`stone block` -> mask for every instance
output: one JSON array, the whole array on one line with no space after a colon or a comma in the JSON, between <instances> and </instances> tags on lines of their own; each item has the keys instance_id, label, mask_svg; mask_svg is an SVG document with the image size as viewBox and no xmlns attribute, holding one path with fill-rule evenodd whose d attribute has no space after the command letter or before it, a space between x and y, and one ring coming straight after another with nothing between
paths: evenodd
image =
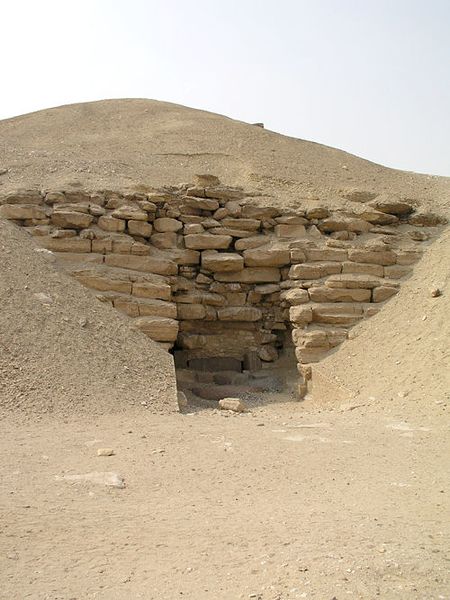
<instances>
[{"instance_id":1,"label":"stone block","mask_svg":"<svg viewBox=\"0 0 450 600\"><path fill-rule=\"evenodd\" d=\"M382 265L364 263L350 262L351 261L342 263L342 274L350 274L350 273L371 275L373 276L380 277L384 277L384 269Z\"/></svg>"},{"instance_id":2,"label":"stone block","mask_svg":"<svg viewBox=\"0 0 450 600\"><path fill-rule=\"evenodd\" d=\"M348 255L347 250L342 249L330 248L321 249L313 248L306 248L306 255L307 261L321 261L342 262L348 260Z\"/></svg>"},{"instance_id":3,"label":"stone block","mask_svg":"<svg viewBox=\"0 0 450 600\"><path fill-rule=\"evenodd\" d=\"M373 289L372 294L372 301L376 303L378 302L382 302L386 300L394 295L398 292L397 288L390 286L381 286Z\"/></svg>"},{"instance_id":4,"label":"stone block","mask_svg":"<svg viewBox=\"0 0 450 600\"><path fill-rule=\"evenodd\" d=\"M191 208L202 210L212 211L216 211L219 207L219 203L217 200L208 198L200 198L188 196L184 196L183 199L183 204Z\"/></svg>"},{"instance_id":5,"label":"stone block","mask_svg":"<svg viewBox=\"0 0 450 600\"><path fill-rule=\"evenodd\" d=\"M62 238L54 238L50 236L41 236L39 239L40 244L49 250L60 252L83 253L87 253L91 252L91 240L87 239L82 239L78 237Z\"/></svg>"},{"instance_id":6,"label":"stone block","mask_svg":"<svg viewBox=\"0 0 450 600\"><path fill-rule=\"evenodd\" d=\"M398 217L375 209L367 209L362 212L358 213L360 218L372 224L377 225L388 225L393 224L398 222Z\"/></svg>"},{"instance_id":7,"label":"stone block","mask_svg":"<svg viewBox=\"0 0 450 600\"><path fill-rule=\"evenodd\" d=\"M35 190L16 190L5 195L4 197L0 198L0 204L4 204L13 205L17 204L32 205L42 204L44 200L39 191ZM64 201L65 199L63 195Z\"/></svg>"},{"instance_id":8,"label":"stone block","mask_svg":"<svg viewBox=\"0 0 450 600\"><path fill-rule=\"evenodd\" d=\"M141 298L151 298L165 300L169 300L171 297L171 288L169 284L162 282L154 281L156 282L144 281L134 281L132 287L131 295Z\"/></svg>"},{"instance_id":9,"label":"stone block","mask_svg":"<svg viewBox=\"0 0 450 600\"><path fill-rule=\"evenodd\" d=\"M185 224L184 227L183 231L184 235L195 234L204 233L204 229L203 225L199 223L197 224L191 223L193 224Z\"/></svg>"},{"instance_id":10,"label":"stone block","mask_svg":"<svg viewBox=\"0 0 450 600\"><path fill-rule=\"evenodd\" d=\"M279 268L269 267L265 268L261 267L247 267L238 272L228 273L217 273L213 275L215 279L220 282L254 283L275 283L280 281L281 276Z\"/></svg>"},{"instance_id":11,"label":"stone block","mask_svg":"<svg viewBox=\"0 0 450 600\"><path fill-rule=\"evenodd\" d=\"M265 220L274 218L280 215L280 209L273 207L265 207L257 206L253 204L250 204L242 206L242 217L249 218L261 220Z\"/></svg>"},{"instance_id":12,"label":"stone block","mask_svg":"<svg viewBox=\"0 0 450 600\"><path fill-rule=\"evenodd\" d=\"M290 250L290 259L291 263L296 264L306 262L306 254L305 250L298 248L294 248Z\"/></svg>"},{"instance_id":13,"label":"stone block","mask_svg":"<svg viewBox=\"0 0 450 600\"><path fill-rule=\"evenodd\" d=\"M422 252L418 251L413 251L415 250L410 251L404 250L406 251L397 251L397 264L402 266L406 266L415 264L422 256Z\"/></svg>"},{"instance_id":14,"label":"stone block","mask_svg":"<svg viewBox=\"0 0 450 600\"><path fill-rule=\"evenodd\" d=\"M275 223L281 224L292 225L304 225L308 224L308 219L304 218L303 216L293 215L283 215L281 216L275 217Z\"/></svg>"},{"instance_id":15,"label":"stone block","mask_svg":"<svg viewBox=\"0 0 450 600\"><path fill-rule=\"evenodd\" d=\"M234 253L220 253L216 251L212 251L208 250L203 252L201 258L201 264L203 268L212 272L233 272L242 270L244 266L244 259L240 254Z\"/></svg>"},{"instance_id":16,"label":"stone block","mask_svg":"<svg viewBox=\"0 0 450 600\"><path fill-rule=\"evenodd\" d=\"M316 287L310 287L308 291L311 301L319 303L338 302L370 302L371 296L371 291L368 289L363 289L353 288L349 289L341 288L331 288L324 286L320 286Z\"/></svg>"},{"instance_id":17,"label":"stone block","mask_svg":"<svg viewBox=\"0 0 450 600\"><path fill-rule=\"evenodd\" d=\"M396 265L390 266L384 266L384 277L391 279L399 279L406 276L411 273L411 269L406 266Z\"/></svg>"},{"instance_id":18,"label":"stone block","mask_svg":"<svg viewBox=\"0 0 450 600\"><path fill-rule=\"evenodd\" d=\"M84 229L89 227L92 222L94 218L92 215L76 211L55 210L51 216L51 222L55 225L59 227L73 229Z\"/></svg>"},{"instance_id":19,"label":"stone block","mask_svg":"<svg viewBox=\"0 0 450 600\"><path fill-rule=\"evenodd\" d=\"M381 265L386 266L396 264L397 260L397 256L394 252L390 250L378 251L374 251L362 249L350 249L348 255L349 253L349 260L354 262L363 263L367 263Z\"/></svg>"},{"instance_id":20,"label":"stone block","mask_svg":"<svg viewBox=\"0 0 450 600\"><path fill-rule=\"evenodd\" d=\"M176 248L177 244L177 234L173 232L166 232L164 233L153 233L150 238L151 243L157 248L162 249L167 249Z\"/></svg>"},{"instance_id":21,"label":"stone block","mask_svg":"<svg viewBox=\"0 0 450 600\"><path fill-rule=\"evenodd\" d=\"M198 250L215 249L227 249L230 245L233 237L226 235L217 235L206 233L202 234L191 234L185 236L185 242L186 248Z\"/></svg>"},{"instance_id":22,"label":"stone block","mask_svg":"<svg viewBox=\"0 0 450 600\"><path fill-rule=\"evenodd\" d=\"M46 219L46 213L44 208L35 204L24 205L14 204L3 204L0 208L0 217L7 219L15 220L36 219Z\"/></svg>"},{"instance_id":23,"label":"stone block","mask_svg":"<svg viewBox=\"0 0 450 600\"><path fill-rule=\"evenodd\" d=\"M234 229L239 229L247 231L257 231L260 227L261 223L260 220L255 219L243 218L236 218L226 217L221 222L223 227Z\"/></svg>"},{"instance_id":24,"label":"stone block","mask_svg":"<svg viewBox=\"0 0 450 600\"><path fill-rule=\"evenodd\" d=\"M290 264L290 250L271 248L267 249L257 248L255 249L248 249L243 252L246 267L275 267Z\"/></svg>"},{"instance_id":25,"label":"stone block","mask_svg":"<svg viewBox=\"0 0 450 600\"><path fill-rule=\"evenodd\" d=\"M224 294L226 301L227 305L232 306L244 306L246 303L247 298L247 294L243 292L237 292L235 293L226 293Z\"/></svg>"},{"instance_id":26,"label":"stone block","mask_svg":"<svg viewBox=\"0 0 450 600\"><path fill-rule=\"evenodd\" d=\"M306 289L295 288L282 292L280 299L287 302L291 306L296 306L302 304L309 303L309 295Z\"/></svg>"},{"instance_id":27,"label":"stone block","mask_svg":"<svg viewBox=\"0 0 450 600\"><path fill-rule=\"evenodd\" d=\"M183 223L176 219L167 217L161 217L163 218L158 218L154 220L153 225L156 231L160 233L171 232L175 232L180 231L183 227Z\"/></svg>"},{"instance_id":28,"label":"stone block","mask_svg":"<svg viewBox=\"0 0 450 600\"><path fill-rule=\"evenodd\" d=\"M130 294L132 286L131 282L123 278L119 277L115 278L112 276L93 271L74 271L72 274L77 280L85 286L98 291L113 291L123 293Z\"/></svg>"},{"instance_id":29,"label":"stone block","mask_svg":"<svg viewBox=\"0 0 450 600\"><path fill-rule=\"evenodd\" d=\"M184 249L178 248L170 248L165 254L172 260L179 265L198 265L200 262L200 252L195 250Z\"/></svg>"},{"instance_id":30,"label":"stone block","mask_svg":"<svg viewBox=\"0 0 450 600\"><path fill-rule=\"evenodd\" d=\"M430 227L441 225L447 223L447 219L439 215L432 213L428 213L418 212L410 217L407 222L412 225Z\"/></svg>"},{"instance_id":31,"label":"stone block","mask_svg":"<svg viewBox=\"0 0 450 600\"><path fill-rule=\"evenodd\" d=\"M272 346L268 345L263 345L258 351L258 355L261 360L265 362L273 362L278 359L278 352L276 348Z\"/></svg>"},{"instance_id":32,"label":"stone block","mask_svg":"<svg viewBox=\"0 0 450 600\"><path fill-rule=\"evenodd\" d=\"M318 219L322 219L326 218L330 216L330 212L327 208L323 207L314 207L316 208L307 209L306 212L306 217L311 220Z\"/></svg>"},{"instance_id":33,"label":"stone block","mask_svg":"<svg viewBox=\"0 0 450 600\"><path fill-rule=\"evenodd\" d=\"M148 222L136 220L129 220L127 224L129 234L131 235L140 236L145 238L149 238L151 236L153 229L152 225Z\"/></svg>"},{"instance_id":34,"label":"stone block","mask_svg":"<svg viewBox=\"0 0 450 600\"><path fill-rule=\"evenodd\" d=\"M91 253L84 253L62 252L54 252L55 255L58 261L64 263L65 266L70 266L70 264L74 264L78 265L83 264L89 265L90 264L102 264L104 259L103 254Z\"/></svg>"},{"instance_id":35,"label":"stone block","mask_svg":"<svg viewBox=\"0 0 450 600\"><path fill-rule=\"evenodd\" d=\"M173 342L177 339L178 331L178 321L170 318L154 316L148 316L146 317L139 317L133 320L133 325L149 337L155 341L162 342Z\"/></svg>"},{"instance_id":36,"label":"stone block","mask_svg":"<svg viewBox=\"0 0 450 600\"><path fill-rule=\"evenodd\" d=\"M234 188L226 186L218 186L216 187L205 187L205 193L206 197L211 198L222 200L239 200L245 197L245 194L243 190L239 188Z\"/></svg>"},{"instance_id":37,"label":"stone block","mask_svg":"<svg viewBox=\"0 0 450 600\"><path fill-rule=\"evenodd\" d=\"M222 321L243 321L252 322L260 320L262 317L262 311L254 307L244 306L231 306L229 307L221 308L217 310L218 319Z\"/></svg>"},{"instance_id":38,"label":"stone block","mask_svg":"<svg viewBox=\"0 0 450 600\"><path fill-rule=\"evenodd\" d=\"M163 300L159 299L148 299L144 300L140 300L136 301L139 316L157 316L166 317L174 319L178 318L177 317L177 305L172 302L167 302Z\"/></svg>"},{"instance_id":39,"label":"stone block","mask_svg":"<svg viewBox=\"0 0 450 600\"><path fill-rule=\"evenodd\" d=\"M205 319L206 315L206 310L204 305L198 304L181 304L181 303L177 305L178 315L178 319L183 320L201 320Z\"/></svg>"},{"instance_id":40,"label":"stone block","mask_svg":"<svg viewBox=\"0 0 450 600\"><path fill-rule=\"evenodd\" d=\"M389 214L393 215L402 216L410 214L413 210L413 207L409 204L394 197L390 197L385 195L380 195L368 204L378 211Z\"/></svg>"},{"instance_id":41,"label":"stone block","mask_svg":"<svg viewBox=\"0 0 450 600\"><path fill-rule=\"evenodd\" d=\"M165 259L145 256L121 255L113 255L115 254L105 256L105 263L109 266L163 275L177 275L178 271L178 267L173 261Z\"/></svg>"},{"instance_id":42,"label":"stone block","mask_svg":"<svg viewBox=\"0 0 450 600\"><path fill-rule=\"evenodd\" d=\"M306 230L304 225L297 225L281 224L277 224L274 229L275 233L278 238L300 238L306 236Z\"/></svg>"},{"instance_id":43,"label":"stone block","mask_svg":"<svg viewBox=\"0 0 450 600\"><path fill-rule=\"evenodd\" d=\"M333 275L328 278L325 284L327 287L334 288L361 288L370 289L382 285L383 279L379 277L372 276L364 274L351 274L343 274Z\"/></svg>"},{"instance_id":44,"label":"stone block","mask_svg":"<svg viewBox=\"0 0 450 600\"><path fill-rule=\"evenodd\" d=\"M209 233L216 235L228 235L234 238L243 238L252 237L255 232L247 230L239 229L234 229L229 227L225 227L219 226L221 227L215 227L209 230Z\"/></svg>"},{"instance_id":45,"label":"stone block","mask_svg":"<svg viewBox=\"0 0 450 600\"><path fill-rule=\"evenodd\" d=\"M136 207L128 205L122 205L114 210L111 215L113 219L114 218L124 220L147 221L148 215L146 211Z\"/></svg>"},{"instance_id":46,"label":"stone block","mask_svg":"<svg viewBox=\"0 0 450 600\"><path fill-rule=\"evenodd\" d=\"M235 249L238 251L242 251L250 249L258 248L265 245L269 244L271 237L263 235L259 235L257 236L249 237L241 239L236 240L235 245Z\"/></svg>"},{"instance_id":47,"label":"stone block","mask_svg":"<svg viewBox=\"0 0 450 600\"><path fill-rule=\"evenodd\" d=\"M117 219L111 216L105 215L98 218L98 226L102 229L109 232L115 232L119 233L125 231L126 226L126 222L122 219Z\"/></svg>"},{"instance_id":48,"label":"stone block","mask_svg":"<svg viewBox=\"0 0 450 600\"><path fill-rule=\"evenodd\" d=\"M290 321L296 325L304 325L312 321L313 317L312 309L310 305L303 306L297 305L299 306L292 306L289 310L289 317Z\"/></svg>"},{"instance_id":49,"label":"stone block","mask_svg":"<svg viewBox=\"0 0 450 600\"><path fill-rule=\"evenodd\" d=\"M329 262L327 263L304 263L292 265L289 271L289 279L295 279L308 280L317 279L334 274L339 274L341 271L341 264L336 262Z\"/></svg>"},{"instance_id":50,"label":"stone block","mask_svg":"<svg viewBox=\"0 0 450 600\"><path fill-rule=\"evenodd\" d=\"M316 323L323 323L339 325L352 325L362 318L364 309L364 306L360 303L340 303L326 304L312 304L312 320Z\"/></svg>"},{"instance_id":51,"label":"stone block","mask_svg":"<svg viewBox=\"0 0 450 600\"><path fill-rule=\"evenodd\" d=\"M359 233L369 232L371 226L368 222L362 219L340 216L335 216L328 218L321 221L318 227L320 231L327 233L342 231L347 231Z\"/></svg>"}]
</instances>

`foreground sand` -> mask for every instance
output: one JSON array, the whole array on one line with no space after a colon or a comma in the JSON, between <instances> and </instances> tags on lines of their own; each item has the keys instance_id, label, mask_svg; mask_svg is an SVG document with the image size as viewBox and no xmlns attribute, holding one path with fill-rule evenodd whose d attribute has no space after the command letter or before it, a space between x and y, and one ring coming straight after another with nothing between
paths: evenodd
<instances>
[{"instance_id":1,"label":"foreground sand","mask_svg":"<svg viewBox=\"0 0 450 600\"><path fill-rule=\"evenodd\" d=\"M56 421L48 417L24 424L8 418L0 424L2 535L0 539L1 598L42 600L217 599L259 598L263 600L369 598L450 599L448 471L449 440L446 430L446 406L423 398L423 403L390 403L382 410L368 406L332 411L301 403L268 404L241 415L194 409L182 415L154 415L139 411L87 420ZM64 481L59 476L113 470L125 478L126 488L116 489L93 483ZM97 457L98 447L113 447L116 456Z\"/></svg>"}]
</instances>

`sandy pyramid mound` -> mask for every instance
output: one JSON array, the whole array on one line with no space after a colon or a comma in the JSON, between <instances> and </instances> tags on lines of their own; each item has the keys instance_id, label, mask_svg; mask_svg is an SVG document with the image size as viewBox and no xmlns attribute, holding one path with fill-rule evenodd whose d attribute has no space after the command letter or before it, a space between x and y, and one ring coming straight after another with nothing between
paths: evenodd
<instances>
[{"instance_id":1,"label":"sandy pyramid mound","mask_svg":"<svg viewBox=\"0 0 450 600\"><path fill-rule=\"evenodd\" d=\"M450 273L449 269L450 249L450 229L447 229L429 248L422 259L416 266L410 279L403 284L398 295L389 301L378 314L353 329L353 339L349 340L334 354L315 367L318 384L314 393L314 398L332 401L356 397L364 402L384 404L391 400L403 399L415 401L423 407L436 403L447 403L450 399Z\"/></svg>"},{"instance_id":2,"label":"sandy pyramid mound","mask_svg":"<svg viewBox=\"0 0 450 600\"><path fill-rule=\"evenodd\" d=\"M96 300L93 295L64 273L57 271L38 249L28 235L11 224L0 221L0 262L2 266L0 285L1 308L0 315L0 409L19 410L29 413L54 411L60 413L85 411L95 413L119 411L145 401L150 410L161 411L173 410L176 405L176 391L172 358L144 335L133 331L119 313Z\"/></svg>"}]
</instances>

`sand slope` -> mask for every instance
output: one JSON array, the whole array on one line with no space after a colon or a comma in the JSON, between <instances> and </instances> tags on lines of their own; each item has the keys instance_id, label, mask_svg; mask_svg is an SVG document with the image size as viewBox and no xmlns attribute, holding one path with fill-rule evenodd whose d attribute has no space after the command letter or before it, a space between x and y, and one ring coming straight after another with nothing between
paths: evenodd
<instances>
[{"instance_id":1,"label":"sand slope","mask_svg":"<svg viewBox=\"0 0 450 600\"><path fill-rule=\"evenodd\" d=\"M392 400L402 399L427 405L450 401L450 231L448 227L441 236L430 246L422 259L416 266L410 279L404 282L397 296L390 300L377 315L355 327L352 332L355 337L347 342L333 355L324 360L316 370L338 386L336 391L332 386L328 392L323 388L319 391L322 399L332 401L335 391L340 398L355 395L363 402L385 404ZM441 296L433 298L430 291L438 287L442 292Z\"/></svg>"},{"instance_id":2,"label":"sand slope","mask_svg":"<svg viewBox=\"0 0 450 600\"><path fill-rule=\"evenodd\" d=\"M337 205L343 204L342 195L348 190L357 189L398 194L413 200L431 210L446 211L450 205L450 179L388 169L339 150L311 142L291 138L218 115L173 104L143 99L127 99L93 102L59 107L0 121L0 171L9 170L0 177L0 191L4 192L18 187L113 189L135 188L139 184L155 186L191 181L194 173L217 173L226 184L235 184L259 191L284 204L305 204L316 199Z\"/></svg>"},{"instance_id":3,"label":"sand slope","mask_svg":"<svg viewBox=\"0 0 450 600\"><path fill-rule=\"evenodd\" d=\"M140 403L146 400L150 410L173 410L176 406L175 382L172 358L144 335L132 330L118 312L99 302L94 296L66 274L57 271L37 249L33 241L27 234L11 224L0 221L0 261L2 273L0 279L0 409L20 409L26 412L81 412L98 413L122 410L134 403L141 408Z\"/></svg>"}]
</instances>

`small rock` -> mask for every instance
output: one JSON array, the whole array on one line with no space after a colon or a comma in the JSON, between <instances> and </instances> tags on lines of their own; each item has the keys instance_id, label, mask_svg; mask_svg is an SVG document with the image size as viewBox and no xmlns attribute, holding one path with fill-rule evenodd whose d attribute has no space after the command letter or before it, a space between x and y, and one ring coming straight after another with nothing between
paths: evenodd
<instances>
[{"instance_id":1,"label":"small rock","mask_svg":"<svg viewBox=\"0 0 450 600\"><path fill-rule=\"evenodd\" d=\"M180 391L178 391L177 394L178 406L180 410L187 407L188 405L188 401L186 396L184 392Z\"/></svg>"},{"instance_id":2,"label":"small rock","mask_svg":"<svg viewBox=\"0 0 450 600\"><path fill-rule=\"evenodd\" d=\"M99 448L97 451L97 456L113 456L115 453L113 449L109 448Z\"/></svg>"},{"instance_id":3,"label":"small rock","mask_svg":"<svg viewBox=\"0 0 450 600\"><path fill-rule=\"evenodd\" d=\"M431 291L431 296L434 297L438 297L442 295L442 291L438 288L433 288Z\"/></svg>"},{"instance_id":4,"label":"small rock","mask_svg":"<svg viewBox=\"0 0 450 600\"><path fill-rule=\"evenodd\" d=\"M241 399L237 398L224 398L219 401L219 407L223 410L229 410L235 412L245 412L248 410L245 404Z\"/></svg>"}]
</instances>

